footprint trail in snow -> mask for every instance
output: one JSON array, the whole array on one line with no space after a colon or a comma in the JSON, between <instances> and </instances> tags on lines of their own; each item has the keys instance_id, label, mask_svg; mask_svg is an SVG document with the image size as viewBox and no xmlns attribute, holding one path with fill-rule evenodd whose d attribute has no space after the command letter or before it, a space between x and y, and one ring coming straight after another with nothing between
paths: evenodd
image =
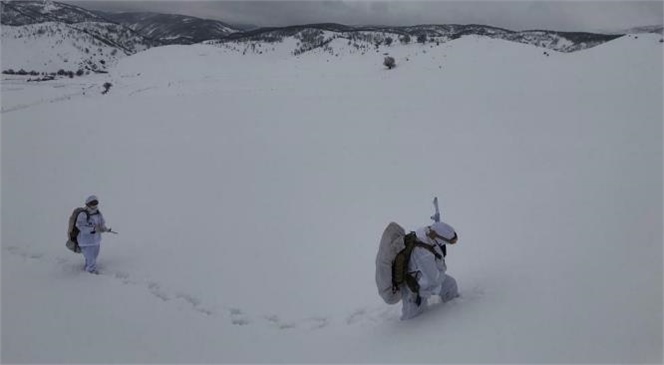
<instances>
[{"instance_id":1,"label":"footprint trail in snow","mask_svg":"<svg viewBox=\"0 0 664 365\"><path fill-rule=\"evenodd\" d=\"M254 315L249 315L240 308L222 306L215 308L207 305L199 298L183 291L170 291L158 282L151 280L143 280L137 279L127 272L102 269L99 275L108 278L119 281L126 285L142 287L149 293L165 303L171 303L183 305L204 316L219 316L229 319L232 325L241 326L247 326L256 323L262 323L278 330L320 330L335 322L342 323L346 325L372 325L388 321L397 321L400 313L398 306L380 307L365 307L357 309L342 319L333 320L333 318L322 316L315 316L294 320L283 319L278 314ZM34 252L15 246L7 246L4 251L15 257L19 257L26 261L51 261L68 272L79 272L83 275L83 266L79 259L61 257L51 258L43 254ZM461 300L483 295L481 289L476 288L471 290L468 297L462 297Z\"/></svg>"}]
</instances>

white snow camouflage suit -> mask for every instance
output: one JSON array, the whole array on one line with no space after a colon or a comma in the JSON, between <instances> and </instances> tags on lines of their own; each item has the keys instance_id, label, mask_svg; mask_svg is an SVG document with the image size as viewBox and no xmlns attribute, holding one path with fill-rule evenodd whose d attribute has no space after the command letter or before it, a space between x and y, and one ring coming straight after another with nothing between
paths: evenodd
<instances>
[{"instance_id":1,"label":"white snow camouflage suit","mask_svg":"<svg viewBox=\"0 0 664 365\"><path fill-rule=\"evenodd\" d=\"M456 233L452 227L442 222L437 222L430 226L423 227L416 230L417 239L423 242L433 246L435 251L441 256L441 259L436 259L435 255L426 249L418 247L415 247L412 252L409 263L409 272L417 272L416 277L420 287L420 295L422 299L421 305L416 305L416 294L412 293L406 284L401 287L402 301L402 314L401 319L406 320L414 317L422 313L426 307L428 298L434 295L439 295L444 303L459 296L456 280L452 277L446 274L447 269L440 244L444 244L445 242L427 236L428 230L432 229L439 235L449 240L451 240L457 237Z\"/></svg>"},{"instance_id":2,"label":"white snow camouflage suit","mask_svg":"<svg viewBox=\"0 0 664 365\"><path fill-rule=\"evenodd\" d=\"M100 251L101 233L106 230L105 219L99 210L90 208L87 204L93 201L98 201L94 195L86 198L86 211L78 214L76 221L76 226L80 232L77 237L78 244L85 259L85 271L92 273L97 273L96 261ZM103 227L103 230L96 230L96 227Z\"/></svg>"}]
</instances>

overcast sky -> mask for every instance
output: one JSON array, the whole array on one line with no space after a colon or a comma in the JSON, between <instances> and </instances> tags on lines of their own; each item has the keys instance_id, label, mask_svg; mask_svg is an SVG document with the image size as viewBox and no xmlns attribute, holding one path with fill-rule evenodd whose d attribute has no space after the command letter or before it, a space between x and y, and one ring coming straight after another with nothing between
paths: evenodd
<instances>
[{"instance_id":1,"label":"overcast sky","mask_svg":"<svg viewBox=\"0 0 664 365\"><path fill-rule=\"evenodd\" d=\"M259 26L281 26L314 23L331 22L349 25L405 25L428 24L483 24L515 30L544 29L567 31L585 31L618 30L647 25L659 25L663 23L663 1L572 1L568 0L558 1L535 0L531 1L412 1L275 1L164 1L150 0L118 1L90 0L81 2L65 1L85 8L112 11L147 11L188 15L219 20L230 23L241 23Z\"/></svg>"}]
</instances>

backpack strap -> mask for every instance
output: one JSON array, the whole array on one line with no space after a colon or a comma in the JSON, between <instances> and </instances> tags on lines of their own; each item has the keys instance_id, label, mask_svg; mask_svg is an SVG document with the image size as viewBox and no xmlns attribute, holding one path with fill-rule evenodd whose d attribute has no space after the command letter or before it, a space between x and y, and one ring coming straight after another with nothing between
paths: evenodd
<instances>
[{"instance_id":1,"label":"backpack strap","mask_svg":"<svg viewBox=\"0 0 664 365\"><path fill-rule=\"evenodd\" d=\"M406 246L410 245L414 245L415 247L419 247L429 250L439 261L443 256L435 251L433 246L425 243L418 239L416 233L412 231L404 237L404 242ZM443 252L445 256L445 250L442 246L441 248Z\"/></svg>"},{"instance_id":2,"label":"backpack strap","mask_svg":"<svg viewBox=\"0 0 664 365\"><path fill-rule=\"evenodd\" d=\"M80 207L75 210L77 211L76 216L74 219L74 225L75 227L75 223L81 213L85 213L86 215L86 221L88 221L90 219L90 215L86 208L82 207Z\"/></svg>"},{"instance_id":3,"label":"backpack strap","mask_svg":"<svg viewBox=\"0 0 664 365\"><path fill-rule=\"evenodd\" d=\"M91 214L88 210L87 208L81 207L83 208L78 208L81 209L81 212L79 212L77 216L82 212L83 213L85 213L86 217L86 222L91 225L90 221L90 217L95 215L99 215L102 213L98 210Z\"/></svg>"},{"instance_id":4,"label":"backpack strap","mask_svg":"<svg viewBox=\"0 0 664 365\"><path fill-rule=\"evenodd\" d=\"M405 278L405 282L408 287L410 291L416 295L416 298L415 303L419 306L421 305L422 299L419 293L420 286L415 276L409 273L408 273Z\"/></svg>"},{"instance_id":5,"label":"backpack strap","mask_svg":"<svg viewBox=\"0 0 664 365\"><path fill-rule=\"evenodd\" d=\"M433 246L426 244L420 241L418 241L413 244L417 247L423 248L427 250L433 254L436 258L436 259L440 260L443 256L442 256L437 252L435 250Z\"/></svg>"},{"instance_id":6,"label":"backpack strap","mask_svg":"<svg viewBox=\"0 0 664 365\"><path fill-rule=\"evenodd\" d=\"M82 210L79 214L80 216L80 213L85 213L86 217L86 221L88 222L89 225L90 216L91 216L87 209L85 208L81 208Z\"/></svg>"},{"instance_id":7,"label":"backpack strap","mask_svg":"<svg viewBox=\"0 0 664 365\"><path fill-rule=\"evenodd\" d=\"M404 242L406 246L405 250L409 250L407 256L409 262L412 250L416 247L424 248L433 254L438 261L444 257L437 252L436 252L433 246L420 241L417 237L415 232L411 232L404 237ZM420 306L422 302L422 299L419 292L420 287L416 277L416 272L414 276L413 273L406 273L404 280L405 283L411 292L415 294L416 296L415 302L417 306ZM395 290L395 287L392 288Z\"/></svg>"}]
</instances>

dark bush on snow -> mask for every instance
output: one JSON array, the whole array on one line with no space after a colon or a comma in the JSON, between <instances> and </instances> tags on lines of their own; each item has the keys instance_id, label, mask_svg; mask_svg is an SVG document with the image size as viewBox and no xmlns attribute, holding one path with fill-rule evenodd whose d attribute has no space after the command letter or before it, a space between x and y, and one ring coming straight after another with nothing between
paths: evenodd
<instances>
[{"instance_id":1,"label":"dark bush on snow","mask_svg":"<svg viewBox=\"0 0 664 365\"><path fill-rule=\"evenodd\" d=\"M113 85L109 82L107 82L103 84L104 90L103 92L102 90L102 94L106 94L110 89L112 86Z\"/></svg>"},{"instance_id":2,"label":"dark bush on snow","mask_svg":"<svg viewBox=\"0 0 664 365\"><path fill-rule=\"evenodd\" d=\"M389 69L395 68L396 64L394 59L395 58L387 56L389 57L385 57L384 62L383 64Z\"/></svg>"}]
</instances>

